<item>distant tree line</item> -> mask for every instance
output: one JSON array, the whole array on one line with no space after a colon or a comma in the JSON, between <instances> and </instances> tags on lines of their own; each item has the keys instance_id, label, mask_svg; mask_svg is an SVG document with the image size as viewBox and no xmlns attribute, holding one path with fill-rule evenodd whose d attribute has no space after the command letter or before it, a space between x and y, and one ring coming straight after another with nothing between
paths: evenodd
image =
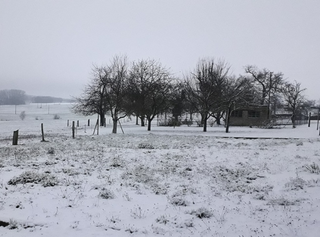
<instances>
[{"instance_id":1,"label":"distant tree line","mask_svg":"<svg viewBox=\"0 0 320 237\"><path fill-rule=\"evenodd\" d=\"M25 91L21 90L12 89L10 90L0 90L0 105L22 105L28 103L26 102L37 103L50 103L75 102L75 100L73 99L64 99L56 97L46 96L32 96L26 95Z\"/></svg>"},{"instance_id":2,"label":"distant tree line","mask_svg":"<svg viewBox=\"0 0 320 237\"><path fill-rule=\"evenodd\" d=\"M63 99L62 98L58 98L49 96L35 96L34 98L33 96L31 101L34 103L59 103L63 102Z\"/></svg>"},{"instance_id":3,"label":"distant tree line","mask_svg":"<svg viewBox=\"0 0 320 237\"><path fill-rule=\"evenodd\" d=\"M12 89L13 90L0 90L0 105L18 105L25 104L26 100L26 95L25 91L20 90L16 90Z\"/></svg>"},{"instance_id":4,"label":"distant tree line","mask_svg":"<svg viewBox=\"0 0 320 237\"><path fill-rule=\"evenodd\" d=\"M224 61L211 59L201 59L190 73L183 78L177 78L165 67L160 62L151 59L135 61L130 63L126 57L115 56L110 63L104 66L94 66L92 70L92 78L80 97L76 98L77 102L73 108L74 112L85 115L99 114L100 126L106 125L105 115L110 113L113 123L112 133L117 133L117 126L119 119L133 115L140 119L141 126L145 126L147 120L147 129L151 131L151 123L156 116L165 113L172 115L171 121L175 124L179 124L179 118L186 113L190 114L190 119L194 113L201 114L201 124L203 131L207 131L207 120L212 117L219 125L224 119L227 133L229 129L229 122L232 111L250 105L268 105L268 118L278 109L281 108L291 112L293 125L295 128L295 119L298 112L313 104L313 101L307 101L303 95L304 90L298 82L291 83L285 80L281 72L275 73L267 69L260 69L251 65L244 67L244 74L239 76L232 75L230 71L230 65Z\"/></svg>"}]
</instances>

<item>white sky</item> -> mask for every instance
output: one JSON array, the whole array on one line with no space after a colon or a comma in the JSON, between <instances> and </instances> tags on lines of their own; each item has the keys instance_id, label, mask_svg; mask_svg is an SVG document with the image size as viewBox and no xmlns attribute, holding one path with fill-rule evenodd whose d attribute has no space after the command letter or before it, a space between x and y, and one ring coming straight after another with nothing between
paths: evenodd
<instances>
[{"instance_id":1,"label":"white sky","mask_svg":"<svg viewBox=\"0 0 320 237\"><path fill-rule=\"evenodd\" d=\"M48 95L67 98L80 95L84 86L90 81L92 65L105 65L116 55L127 55L129 60L146 59L157 59L177 76L181 77L195 67L199 58L208 57L225 60L230 64L235 75L244 74L243 66L254 65L260 68L266 68L276 72L283 72L287 80L301 82L309 99L319 100L320 79L319 75L320 57L320 0L240 0L143 0L45 0L30 0L26 1L12 0L0 0L0 89L21 89L32 95Z\"/></svg>"}]
</instances>

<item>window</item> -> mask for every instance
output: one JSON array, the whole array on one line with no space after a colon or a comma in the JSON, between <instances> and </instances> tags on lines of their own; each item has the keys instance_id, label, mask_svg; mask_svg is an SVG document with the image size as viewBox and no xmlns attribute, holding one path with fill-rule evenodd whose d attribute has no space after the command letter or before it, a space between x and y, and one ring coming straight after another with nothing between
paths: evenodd
<instances>
[{"instance_id":1,"label":"window","mask_svg":"<svg viewBox=\"0 0 320 237\"><path fill-rule=\"evenodd\" d=\"M260 117L260 111L250 110L248 112L248 117L251 118L256 118Z\"/></svg>"},{"instance_id":2,"label":"window","mask_svg":"<svg viewBox=\"0 0 320 237\"><path fill-rule=\"evenodd\" d=\"M241 118L242 116L242 110L234 110L236 111L232 111L231 116L232 117L236 117Z\"/></svg>"}]
</instances>

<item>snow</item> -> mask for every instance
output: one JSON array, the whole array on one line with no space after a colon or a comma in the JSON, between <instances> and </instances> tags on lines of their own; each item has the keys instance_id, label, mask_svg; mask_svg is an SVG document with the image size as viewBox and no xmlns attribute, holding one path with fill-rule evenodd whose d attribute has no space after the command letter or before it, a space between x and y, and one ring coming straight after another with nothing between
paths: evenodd
<instances>
[{"instance_id":1,"label":"snow","mask_svg":"<svg viewBox=\"0 0 320 237\"><path fill-rule=\"evenodd\" d=\"M93 135L93 126L86 126L88 118L74 115L67 110L71 105L50 105L51 111L31 105L19 108L15 115L13 107L0 107L0 223L10 223L5 227L0 227L0 236L24 237L35 236L75 236L79 237L98 236L273 236L318 236L320 229L320 139L316 122L309 127L303 124L294 129L288 126L271 129L240 127L230 127L230 133L226 134L224 127L208 127L208 132L204 133L200 127L160 127L153 123L152 132L134 124L135 119L125 119L121 121L124 133L118 127L118 134L111 134L112 125L108 124L106 128L100 128L100 135ZM74 140L71 136L71 128L67 126L67 120L81 122ZM19 129L19 145L12 146L12 131ZM40 123L44 124L46 142L41 142ZM19 117L20 111L26 111L27 117L22 121ZM54 114L59 114L61 119L53 119ZM91 116L92 123L97 116Z\"/></svg>"}]
</instances>

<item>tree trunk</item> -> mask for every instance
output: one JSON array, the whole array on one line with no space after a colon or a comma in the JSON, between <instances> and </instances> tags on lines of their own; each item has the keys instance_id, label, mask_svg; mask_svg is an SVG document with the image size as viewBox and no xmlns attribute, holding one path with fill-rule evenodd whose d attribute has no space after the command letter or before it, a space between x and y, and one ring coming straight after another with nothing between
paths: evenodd
<instances>
[{"instance_id":1,"label":"tree trunk","mask_svg":"<svg viewBox=\"0 0 320 237\"><path fill-rule=\"evenodd\" d=\"M222 115L224 113L220 112L217 112L216 117L216 121L217 125L221 125L221 121Z\"/></svg>"},{"instance_id":2,"label":"tree trunk","mask_svg":"<svg viewBox=\"0 0 320 237\"><path fill-rule=\"evenodd\" d=\"M99 115L100 117L100 126L105 126L106 124L106 119L104 115L105 114L101 114Z\"/></svg>"},{"instance_id":3,"label":"tree trunk","mask_svg":"<svg viewBox=\"0 0 320 237\"><path fill-rule=\"evenodd\" d=\"M146 130L151 131L151 125L152 119L148 119L148 129Z\"/></svg>"},{"instance_id":4,"label":"tree trunk","mask_svg":"<svg viewBox=\"0 0 320 237\"><path fill-rule=\"evenodd\" d=\"M262 105L264 105L265 104L265 100L267 96L267 92L265 87L263 87L262 93L262 97L260 103Z\"/></svg>"},{"instance_id":5,"label":"tree trunk","mask_svg":"<svg viewBox=\"0 0 320 237\"><path fill-rule=\"evenodd\" d=\"M165 111L165 120L164 124L167 125L167 113Z\"/></svg>"},{"instance_id":6,"label":"tree trunk","mask_svg":"<svg viewBox=\"0 0 320 237\"><path fill-rule=\"evenodd\" d=\"M115 133L116 135L117 131L117 124L118 120L117 119L113 119L113 126L112 133Z\"/></svg>"},{"instance_id":7,"label":"tree trunk","mask_svg":"<svg viewBox=\"0 0 320 237\"><path fill-rule=\"evenodd\" d=\"M309 113L308 122L308 127L310 127L311 119L311 112Z\"/></svg>"},{"instance_id":8,"label":"tree trunk","mask_svg":"<svg viewBox=\"0 0 320 237\"><path fill-rule=\"evenodd\" d=\"M231 114L231 110L229 107L226 115L226 133L229 133L230 120Z\"/></svg>"},{"instance_id":9,"label":"tree trunk","mask_svg":"<svg viewBox=\"0 0 320 237\"><path fill-rule=\"evenodd\" d=\"M143 116L140 117L141 125L143 128L145 125L145 117Z\"/></svg>"},{"instance_id":10,"label":"tree trunk","mask_svg":"<svg viewBox=\"0 0 320 237\"><path fill-rule=\"evenodd\" d=\"M295 114L293 113L291 118L292 122L292 127L295 128L296 128L295 119Z\"/></svg>"},{"instance_id":11,"label":"tree trunk","mask_svg":"<svg viewBox=\"0 0 320 237\"><path fill-rule=\"evenodd\" d=\"M221 117L217 117L216 120L217 125L221 125Z\"/></svg>"},{"instance_id":12,"label":"tree trunk","mask_svg":"<svg viewBox=\"0 0 320 237\"><path fill-rule=\"evenodd\" d=\"M179 119L179 115L175 115L174 118L175 125L176 124L178 124Z\"/></svg>"},{"instance_id":13,"label":"tree trunk","mask_svg":"<svg viewBox=\"0 0 320 237\"><path fill-rule=\"evenodd\" d=\"M207 132L207 123L208 117L206 113L204 114L202 114L201 117L201 121L203 124L203 132Z\"/></svg>"},{"instance_id":14,"label":"tree trunk","mask_svg":"<svg viewBox=\"0 0 320 237\"><path fill-rule=\"evenodd\" d=\"M202 121L204 122L203 127L203 132L207 132L207 120Z\"/></svg>"}]
</instances>

